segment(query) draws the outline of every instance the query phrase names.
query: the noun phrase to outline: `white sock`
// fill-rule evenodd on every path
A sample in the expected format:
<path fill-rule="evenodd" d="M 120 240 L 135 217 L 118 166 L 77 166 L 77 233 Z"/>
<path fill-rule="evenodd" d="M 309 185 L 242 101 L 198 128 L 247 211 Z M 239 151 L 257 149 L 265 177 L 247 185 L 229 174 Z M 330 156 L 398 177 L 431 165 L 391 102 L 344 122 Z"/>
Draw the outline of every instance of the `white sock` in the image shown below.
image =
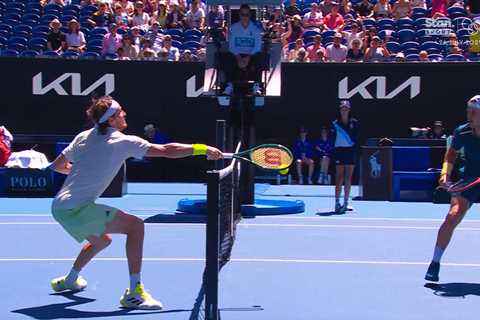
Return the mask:
<path fill-rule="evenodd" d="M 66 277 L 65 282 L 68 284 L 73 284 L 77 279 L 79 275 L 79 271 L 76 270 L 72 267 L 69 273 Z"/>
<path fill-rule="evenodd" d="M 137 274 L 130 274 L 130 292 L 134 292 L 137 285 L 137 284 L 141 283 L 141 274 L 139 273 L 135 273 Z"/>
<path fill-rule="evenodd" d="M 434 250 L 434 255 L 432 261 L 435 262 L 440 262 L 441 259 L 445 250 L 441 248 L 436 246 Z"/>

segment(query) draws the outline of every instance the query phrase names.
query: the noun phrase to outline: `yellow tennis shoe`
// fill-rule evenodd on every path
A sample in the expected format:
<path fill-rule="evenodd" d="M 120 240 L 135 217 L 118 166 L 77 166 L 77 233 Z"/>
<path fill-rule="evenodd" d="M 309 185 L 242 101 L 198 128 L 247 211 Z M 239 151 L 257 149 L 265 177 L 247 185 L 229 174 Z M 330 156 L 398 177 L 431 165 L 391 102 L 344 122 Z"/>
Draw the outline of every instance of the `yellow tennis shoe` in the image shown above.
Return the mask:
<path fill-rule="evenodd" d="M 56 278 L 51 281 L 51 285 L 52 289 L 56 292 L 60 292 L 69 290 L 70 291 L 80 291 L 84 290 L 87 286 L 87 281 L 83 278 L 80 275 L 77 279 L 73 284 L 69 284 L 65 282 L 66 275 L 62 277 Z"/>
<path fill-rule="evenodd" d="M 138 284 L 136 287 L 134 292 L 130 292 L 130 289 L 126 289 L 125 293 L 123 295 L 120 300 L 121 307 L 132 309 L 149 310 L 159 310 L 163 308 L 162 303 L 153 298 L 144 288 L 143 284 Z"/>

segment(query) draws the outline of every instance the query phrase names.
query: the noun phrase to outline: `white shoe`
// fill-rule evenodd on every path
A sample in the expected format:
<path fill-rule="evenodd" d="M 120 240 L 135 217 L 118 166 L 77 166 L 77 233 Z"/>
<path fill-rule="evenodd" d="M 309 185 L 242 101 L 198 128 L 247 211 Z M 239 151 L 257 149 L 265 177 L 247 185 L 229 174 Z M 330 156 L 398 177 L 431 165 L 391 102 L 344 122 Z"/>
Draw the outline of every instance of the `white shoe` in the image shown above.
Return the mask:
<path fill-rule="evenodd" d="M 313 183 L 311 178 L 308 178 L 307 183 L 308 185 L 312 185 Z"/>
<path fill-rule="evenodd" d="M 73 284 L 69 284 L 65 282 L 66 276 L 56 278 L 51 281 L 51 285 L 52 289 L 56 292 L 69 291 L 80 291 L 84 290 L 87 286 L 87 281 L 83 278 L 80 275 L 77 279 Z"/>
<path fill-rule="evenodd" d="M 262 95 L 262 93 L 261 88 L 259 83 L 254 83 L 253 87 L 252 88 L 252 94 L 255 95 Z"/>
<path fill-rule="evenodd" d="M 300 177 L 298 182 L 299 182 L 300 185 L 303 185 L 304 183 L 303 177 Z"/>
<path fill-rule="evenodd" d="M 233 87 L 232 83 L 228 83 L 223 92 L 223 95 L 228 95 L 228 96 L 232 95 L 233 91 Z"/>
<path fill-rule="evenodd" d="M 120 304 L 125 308 L 131 309 L 148 310 L 160 310 L 164 307 L 161 302 L 153 298 L 144 288 L 143 284 L 139 283 L 136 287 L 134 292 L 130 293 L 130 289 L 127 288 L 120 300 Z"/>

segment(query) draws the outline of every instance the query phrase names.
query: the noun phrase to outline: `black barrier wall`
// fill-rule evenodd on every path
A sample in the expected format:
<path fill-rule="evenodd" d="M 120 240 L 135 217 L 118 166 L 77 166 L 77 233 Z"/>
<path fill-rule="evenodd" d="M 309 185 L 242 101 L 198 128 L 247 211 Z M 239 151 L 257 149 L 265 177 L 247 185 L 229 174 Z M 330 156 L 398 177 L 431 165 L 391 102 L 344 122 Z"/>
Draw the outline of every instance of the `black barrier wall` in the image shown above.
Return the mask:
<path fill-rule="evenodd" d="M 171 140 L 214 143 L 215 139 L 215 119 L 228 119 L 228 109 L 218 106 L 215 99 L 200 97 L 205 67 L 203 63 L 172 63 L 137 61 L 98 61 L 0 58 L 2 106 L 0 114 L 0 124 L 6 125 L 13 133 L 42 134 L 75 134 L 88 126 L 84 114 L 92 94 L 111 94 L 126 108 L 129 133 L 142 134 L 144 124 L 155 123 Z M 257 143 L 274 142 L 290 145 L 294 142 L 299 127 L 303 125 L 309 129 L 311 138 L 317 138 L 322 125 L 329 124 L 336 115 L 339 99 L 349 99 L 352 103 L 354 116 L 360 120 L 362 140 L 375 136 L 408 137 L 410 126 L 427 126 L 436 120 L 443 120 L 449 132 L 465 120 L 465 110 L 467 98 L 480 93 L 480 85 L 477 79 L 480 69 L 480 63 L 466 63 L 338 64 L 334 63 L 316 64 L 286 63 L 282 65 L 282 97 L 267 97 L 265 106 L 256 111 Z M 197 166 L 202 161 L 186 161 L 183 168 L 190 168 L 188 175 L 194 175 L 205 168 Z"/>

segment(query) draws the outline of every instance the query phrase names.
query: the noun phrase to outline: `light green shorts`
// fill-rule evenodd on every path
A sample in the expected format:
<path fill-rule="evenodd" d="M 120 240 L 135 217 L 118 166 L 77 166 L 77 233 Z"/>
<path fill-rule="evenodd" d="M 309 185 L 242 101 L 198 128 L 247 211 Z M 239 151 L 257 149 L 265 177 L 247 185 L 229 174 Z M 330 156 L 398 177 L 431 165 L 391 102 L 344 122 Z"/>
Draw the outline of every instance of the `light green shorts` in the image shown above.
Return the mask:
<path fill-rule="evenodd" d="M 105 232 L 106 224 L 112 221 L 118 209 L 100 204 L 91 203 L 89 204 L 78 208 L 70 209 L 56 209 L 52 210 L 53 216 L 58 223 L 76 240 L 81 243 L 83 241 L 88 237 L 92 235 L 99 236 Z"/>

